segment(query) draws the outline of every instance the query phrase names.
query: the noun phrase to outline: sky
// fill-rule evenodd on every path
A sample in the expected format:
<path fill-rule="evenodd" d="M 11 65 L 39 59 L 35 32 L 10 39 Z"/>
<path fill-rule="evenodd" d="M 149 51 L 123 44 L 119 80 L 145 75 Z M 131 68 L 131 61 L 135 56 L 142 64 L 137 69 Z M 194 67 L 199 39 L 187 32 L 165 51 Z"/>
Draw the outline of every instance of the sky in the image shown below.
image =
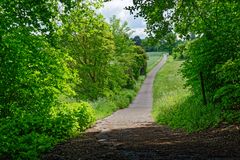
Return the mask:
<path fill-rule="evenodd" d="M 143 18 L 134 18 L 134 15 L 131 15 L 130 12 L 124 9 L 127 6 L 131 6 L 132 4 L 132 0 L 112 0 L 112 1 L 104 3 L 104 7 L 101 9 L 100 10 L 100 14 L 101 12 L 109 23 L 110 16 L 111 17 L 114 15 L 121 20 L 122 23 L 126 21 L 128 22 L 128 26 L 134 31 L 133 36 L 132 34 L 133 37 L 137 35 L 141 37 L 142 38 L 146 37 L 146 33 L 144 31 L 145 27 L 146 29 L 146 24 Z"/>

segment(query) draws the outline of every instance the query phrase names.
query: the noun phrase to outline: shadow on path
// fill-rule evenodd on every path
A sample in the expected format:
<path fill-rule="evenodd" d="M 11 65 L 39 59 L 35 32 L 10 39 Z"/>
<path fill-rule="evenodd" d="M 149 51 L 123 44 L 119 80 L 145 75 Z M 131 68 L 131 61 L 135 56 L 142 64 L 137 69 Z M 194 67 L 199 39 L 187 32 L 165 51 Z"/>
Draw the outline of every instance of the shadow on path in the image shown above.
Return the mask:
<path fill-rule="evenodd" d="M 223 126 L 217 129 L 213 129 L 200 133 L 191 134 L 189 135 L 180 131 L 172 131 L 168 128 L 164 126 L 158 126 L 154 124 L 149 124 L 149 126 L 134 128 L 112 130 L 107 132 L 90 132 L 86 133 L 80 137 L 70 140 L 66 143 L 60 144 L 47 154 L 42 157 L 42 159 L 49 160 L 153 160 L 176 159 L 204 159 L 224 160 L 231 159 L 235 160 L 240 159 L 240 133 L 239 126 L 233 126 L 227 127 Z"/>

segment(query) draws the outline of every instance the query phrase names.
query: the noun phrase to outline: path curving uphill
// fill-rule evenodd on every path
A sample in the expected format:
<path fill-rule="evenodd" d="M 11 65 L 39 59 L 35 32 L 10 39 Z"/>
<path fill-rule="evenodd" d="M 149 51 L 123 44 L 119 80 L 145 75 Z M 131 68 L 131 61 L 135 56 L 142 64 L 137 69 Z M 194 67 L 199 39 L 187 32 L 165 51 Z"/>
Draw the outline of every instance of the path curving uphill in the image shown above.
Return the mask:
<path fill-rule="evenodd" d="M 154 79 L 159 69 L 163 66 L 167 59 L 167 55 L 164 55 L 162 59 L 158 64 L 147 76 L 138 94 L 134 100 L 130 105 L 128 108 L 123 109 L 119 110 L 108 117 L 102 120 L 98 121 L 94 127 L 87 131 L 89 132 L 96 131 L 103 132 L 112 130 L 116 129 L 120 129 L 133 128 L 145 126 L 145 125 L 154 123 L 153 122 L 153 120 L 151 116 L 152 102 L 153 101 L 152 96 L 152 88 Z"/>
<path fill-rule="evenodd" d="M 159 63 L 147 76 L 137 96 L 133 102 L 128 108 L 120 110 L 105 119 L 98 121 L 94 127 L 90 129 L 83 135 L 58 145 L 48 153 L 40 157 L 44 160 L 173 160 L 190 160 L 194 159 L 201 160 L 209 159 L 228 160 L 236 160 L 240 159 L 240 130 L 238 125 L 224 126 L 214 129 L 210 129 L 206 131 L 189 135 L 181 131 L 173 131 L 166 126 L 162 126 L 156 125 L 151 117 L 152 99 L 152 87 L 155 76 L 158 71 L 167 60 L 167 56 L 165 54 L 163 58 Z"/>

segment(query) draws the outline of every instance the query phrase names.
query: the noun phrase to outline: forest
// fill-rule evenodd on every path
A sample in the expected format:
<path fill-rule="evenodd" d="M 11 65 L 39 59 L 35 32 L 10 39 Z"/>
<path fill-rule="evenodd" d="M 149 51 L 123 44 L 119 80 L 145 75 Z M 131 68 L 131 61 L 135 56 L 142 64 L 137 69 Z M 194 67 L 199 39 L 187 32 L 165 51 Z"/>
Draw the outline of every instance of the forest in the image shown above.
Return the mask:
<path fill-rule="evenodd" d="M 149 36 L 140 43 L 138 37 L 132 38 L 132 30 L 128 26 L 127 22 L 123 23 L 114 15 L 109 22 L 96 11 L 103 6 L 104 0 L 95 1 L 89 0 L 80 1 L 66 0 L 17 0 L 0 0 L 0 7 L 0 144 L 0 159 L 38 159 L 40 154 L 52 148 L 57 144 L 77 135 L 93 125 L 96 121 L 110 115 L 116 110 L 128 107 L 136 95 L 146 75 L 159 61 L 159 57 L 149 56 L 145 51 L 168 51 L 170 62 L 165 65 L 179 73 L 172 81 L 165 80 L 164 86 L 154 83 L 153 99 L 153 117 L 157 123 L 168 125 L 173 128 L 182 128 L 189 132 L 194 132 L 218 125 L 223 122 L 230 124 L 240 124 L 240 2 L 236 0 L 227 1 L 217 0 L 201 0 L 197 1 L 171 0 L 134 0 L 133 5 L 125 8 L 136 16 L 143 17 L 147 23 L 147 32 Z M 156 80 L 163 80 L 164 75 L 170 75 L 173 70 L 168 70 L 157 76 Z M 147 69 L 147 60 L 150 64 Z M 180 74 L 183 78 L 179 78 Z"/>

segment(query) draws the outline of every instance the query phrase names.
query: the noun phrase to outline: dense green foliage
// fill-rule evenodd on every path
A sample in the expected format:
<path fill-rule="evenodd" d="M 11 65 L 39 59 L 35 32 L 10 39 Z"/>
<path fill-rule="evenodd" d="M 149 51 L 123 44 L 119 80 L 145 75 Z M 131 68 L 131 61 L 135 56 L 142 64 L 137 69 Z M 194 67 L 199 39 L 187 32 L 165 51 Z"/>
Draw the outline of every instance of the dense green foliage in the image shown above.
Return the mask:
<path fill-rule="evenodd" d="M 163 37 L 162 43 L 161 41 L 162 44 L 161 45 L 165 47 L 171 56 L 173 48 L 175 47 L 176 41 L 176 34 L 172 33 L 169 33 L 167 34 Z"/>
<path fill-rule="evenodd" d="M 161 124 L 166 124 L 174 128 L 182 128 L 189 132 L 198 131 L 210 127 L 218 125 L 219 122 L 223 121 L 231 123 L 234 122 L 240 122 L 240 113 L 233 111 L 222 112 L 222 110 L 220 107 L 216 108 L 212 105 L 203 106 L 201 99 L 193 95 L 192 91 L 184 87 L 184 80 L 178 73 L 181 65 L 184 61 L 172 61 L 170 57 L 170 59 L 160 72 L 157 75 L 154 84 L 153 99 L 154 97 L 153 108 L 153 116 L 156 121 Z"/>
<path fill-rule="evenodd" d="M 178 59 L 182 60 L 187 58 L 187 53 L 186 53 L 189 42 L 185 42 L 178 44 L 173 50 L 173 54 L 172 55 L 174 59 Z"/>
<path fill-rule="evenodd" d="M 2 38 L 2 41 L 5 46 L 1 49 L 1 57 L 0 70 L 1 70 L 0 75 L 1 79 L 0 83 L 1 93 L 0 101 L 2 106 L 1 108 L 1 118 L 5 118 L 12 115 L 15 108 L 21 108 L 21 110 L 32 112 L 48 112 L 52 105 L 56 105 L 57 96 L 63 91 L 71 90 L 68 85 L 67 81 L 70 77 L 69 71 L 64 60 L 67 56 L 67 55 L 56 49 L 52 47 L 47 43 L 45 38 L 33 35 L 29 35 L 23 30 L 16 30 L 15 32 L 4 34 Z"/>
<path fill-rule="evenodd" d="M 89 8 L 91 7 L 84 4 L 82 4 L 70 12 L 72 13 L 64 19 L 65 24 L 62 31 L 62 36 L 61 45 L 65 46 L 70 55 L 76 62 L 75 64 L 71 64 L 73 69 L 76 69 L 78 73 L 79 81 L 75 89 L 78 94 L 78 98 L 91 99 L 95 99 L 99 96 L 103 96 L 107 94 L 106 92 L 110 92 L 119 86 L 115 80 L 111 78 L 115 65 L 110 63 L 114 61 L 113 57 L 114 55 L 115 44 L 114 46 L 113 36 L 110 30 L 110 28 L 101 15 L 97 15 L 94 11 Z M 115 88 L 109 88 L 114 86 Z M 111 84 L 114 83 L 114 85 Z"/>
<path fill-rule="evenodd" d="M 123 88 L 132 89 L 134 88 L 134 86 L 140 75 L 145 75 L 146 73 L 147 61 L 147 56 L 144 50 L 139 46 L 135 46 L 133 42 L 130 37 L 132 33 L 132 32 L 125 21 L 124 25 L 119 22 L 121 21 L 114 16 L 110 19 L 110 24 L 112 33 L 114 38 L 113 39 L 116 45 L 116 58 L 118 66 L 118 69 L 120 69 L 124 72 L 118 72 L 117 77 L 123 77 L 120 79 L 126 79 L 125 83 L 120 83 L 123 84 Z M 116 74 L 116 69 L 115 72 Z"/>
<path fill-rule="evenodd" d="M 93 123 L 95 119 L 94 112 L 90 105 L 87 103 L 75 103 L 71 104 L 67 104 L 59 105 L 56 107 L 51 108 L 51 110 L 48 114 L 44 114 L 24 112 L 17 108 L 14 111 L 14 115 L 10 117 L 0 120 L 1 124 L 0 128 L 1 134 L 0 138 L 1 142 L 0 153 L 0 157 L 3 159 L 37 159 L 39 153 L 44 151 L 61 140 L 75 135 L 82 131 L 83 131 Z"/>
<path fill-rule="evenodd" d="M 71 96 L 75 94 L 72 88 L 72 83 L 68 83 L 75 77 L 74 72 L 68 67 L 68 63 L 74 62 L 69 55 L 56 45 L 58 33 L 56 32 L 58 28 L 55 23 L 59 16 L 58 9 L 58 4 L 54 1 L 28 2 L 30 1 L 0 1 L 0 10 L 1 14 L 0 18 L 2 22 L 0 26 L 0 62 L 0 118 L 0 124 L 1 138 L 0 159 L 36 159 L 39 153 L 45 150 L 64 138 L 71 136 L 84 129 L 93 123 L 94 119 L 93 111 L 89 105 L 85 103 L 69 104 L 61 104 L 59 100 L 59 95 Z M 67 13 L 71 7 L 72 1 L 65 1 L 61 3 Z"/>
<path fill-rule="evenodd" d="M 226 107 L 237 107 L 240 102 L 239 100 L 240 96 L 239 84 L 240 80 L 239 73 L 240 75 L 239 69 L 238 71 L 239 66 L 237 62 L 239 62 L 239 57 L 240 55 L 238 51 L 233 51 L 236 49 L 227 50 L 229 46 L 225 46 L 227 42 L 215 42 L 211 40 L 206 40 L 206 38 L 202 38 L 195 40 L 188 44 L 186 52 L 187 58 L 183 65 L 182 70 L 183 75 L 187 78 L 186 84 L 191 86 L 196 95 L 201 95 L 199 76 L 200 72 L 203 72 L 203 75 L 205 84 L 205 88 L 208 102 L 218 104 L 224 105 Z M 229 67 L 233 69 L 226 71 L 225 67 Z M 237 46 L 234 47 L 237 48 Z"/>
<path fill-rule="evenodd" d="M 2 23 L 0 25 L 0 142 L 0 159 L 37 159 L 40 153 L 45 151 L 57 143 L 65 139 L 80 133 L 93 124 L 96 118 L 95 112 L 105 107 L 112 108 L 109 104 L 94 105 L 102 99 L 113 102 L 117 109 L 125 107 L 129 104 L 135 94 L 134 90 L 141 80 L 140 75 L 146 74 L 146 63 L 147 57 L 144 51 L 141 47 L 135 46 L 130 38 L 130 31 L 126 23 L 121 26 L 119 19 L 113 18 L 109 25 L 101 15 L 96 14 L 96 9 L 101 6 L 102 1 L 74 1 L 68 0 L 56 1 L 52 0 L 48 1 L 40 1 L 26 0 L 12 1 L 4 0 L 0 2 L 0 19 Z M 82 100 L 90 101 L 96 110 L 94 110 L 89 103 L 83 102 Z"/>
<path fill-rule="evenodd" d="M 167 53 L 172 54 L 174 48 L 178 46 L 178 45 L 182 43 L 182 41 L 178 39 L 177 40 L 177 35 L 173 33 L 169 33 L 160 39 L 155 37 L 146 37 L 146 38 L 142 40 L 142 47 L 148 52 L 169 52 Z"/>
<path fill-rule="evenodd" d="M 155 0 L 150 0 L 146 4 L 144 0 L 136 0 L 133 7 L 128 7 L 132 11 L 138 10 L 137 15 L 144 17 L 147 21 L 147 25 L 150 36 L 160 39 L 164 37 L 169 33 L 174 32 L 179 35 L 180 38 L 190 40 L 184 45 L 179 45 L 178 48 L 174 49 L 174 56 L 177 58 L 186 58 L 186 60 L 182 66 L 181 71 L 186 81 L 186 85 L 190 87 L 192 91 L 199 101 L 202 99 L 201 94 L 200 72 L 202 72 L 204 81 L 207 100 L 209 107 L 212 106 L 212 110 L 219 110 L 221 107 L 223 112 L 228 113 L 229 109 L 239 113 L 240 99 L 240 75 L 239 67 L 240 53 L 240 48 L 239 44 L 240 40 L 240 2 L 236 0 L 228 1 L 214 0 L 202 0 L 196 1 L 192 0 L 186 1 L 182 0 L 178 1 L 172 0 L 165 0 L 161 1 Z"/>

